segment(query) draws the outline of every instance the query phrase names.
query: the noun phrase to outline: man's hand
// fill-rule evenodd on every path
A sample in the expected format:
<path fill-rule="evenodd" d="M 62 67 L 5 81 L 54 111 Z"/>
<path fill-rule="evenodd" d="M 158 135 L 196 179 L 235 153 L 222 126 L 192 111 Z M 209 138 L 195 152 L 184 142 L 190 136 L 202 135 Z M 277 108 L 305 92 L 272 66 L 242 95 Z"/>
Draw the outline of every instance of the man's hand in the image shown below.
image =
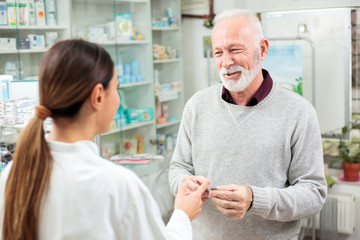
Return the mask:
<path fill-rule="evenodd" d="M 210 180 L 202 176 L 186 176 L 182 178 L 181 183 L 186 185 L 187 189 L 187 193 L 190 193 L 196 191 L 199 187 L 201 185 L 206 182 L 210 182 Z M 202 198 L 202 202 L 204 202 L 208 201 L 209 193 L 210 192 L 206 191 L 202 194 L 201 200 Z"/>
<path fill-rule="evenodd" d="M 232 184 L 233 185 L 216 186 L 216 190 L 210 190 L 210 196 L 212 200 L 215 204 L 218 210 L 222 212 L 225 215 L 231 218 L 238 219 L 242 219 L 245 215 L 249 208 L 252 202 L 252 191 L 250 187 L 242 185 L 238 185 Z"/>

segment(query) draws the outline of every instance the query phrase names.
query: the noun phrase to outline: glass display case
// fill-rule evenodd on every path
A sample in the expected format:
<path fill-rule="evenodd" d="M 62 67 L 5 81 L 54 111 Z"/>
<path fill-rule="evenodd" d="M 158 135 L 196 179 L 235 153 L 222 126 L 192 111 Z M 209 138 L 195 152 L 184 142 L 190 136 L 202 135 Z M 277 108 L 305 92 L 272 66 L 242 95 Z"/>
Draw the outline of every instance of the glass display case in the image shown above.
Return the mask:
<path fill-rule="evenodd" d="M 181 48 L 181 20 L 180 1 L 144 0 L 7 0 L 0 0 L 0 74 L 2 86 L 1 96 L 4 108 L 0 108 L 0 126 L 14 126 L 19 132 L 26 124 L 26 120 L 4 117 L 6 101 L 24 99 L 38 99 L 38 73 L 42 56 L 51 45 L 58 41 L 73 38 L 80 38 L 102 45 L 110 54 L 114 62 L 119 84 L 118 90 L 121 100 L 121 105 L 112 123 L 112 128 L 110 132 L 96 137 L 96 141 L 100 147 L 102 157 L 109 158 L 115 154 L 162 153 L 171 153 L 176 142 L 176 137 L 183 109 L 183 90 Z"/>
<path fill-rule="evenodd" d="M 71 0 L 71 18 L 72 36 L 76 38 L 81 38 L 102 45 L 110 54 L 115 64 L 119 85 L 119 92 L 121 100 L 121 104 L 114 119 L 111 131 L 98 137 L 97 142 L 101 146 L 103 157 L 108 158 L 116 154 L 156 153 L 156 145 L 150 144 L 150 139 L 154 139 L 156 135 L 155 129 L 154 106 L 154 92 L 152 76 L 153 72 L 151 42 L 152 42 L 151 21 L 151 6 L 149 0 L 107 0 L 97 1 Z"/>
<path fill-rule="evenodd" d="M 181 23 L 181 2 L 177 0 L 166 1 L 168 0 L 152 0 L 152 20 L 153 42 L 154 76 L 156 103 L 157 136 L 158 152 L 170 157 L 175 146 L 180 122 L 184 105 L 182 62 L 182 46 Z"/>

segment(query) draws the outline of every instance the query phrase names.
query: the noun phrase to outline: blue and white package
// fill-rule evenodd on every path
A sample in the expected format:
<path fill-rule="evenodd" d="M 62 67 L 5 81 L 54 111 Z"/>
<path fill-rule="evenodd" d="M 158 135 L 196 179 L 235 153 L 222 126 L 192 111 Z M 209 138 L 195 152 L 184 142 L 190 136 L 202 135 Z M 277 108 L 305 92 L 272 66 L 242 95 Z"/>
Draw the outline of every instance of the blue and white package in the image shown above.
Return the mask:
<path fill-rule="evenodd" d="M 7 26 L 8 24 L 7 10 L 6 3 L 4 2 L 0 2 L 0 26 Z"/>
<path fill-rule="evenodd" d="M 11 75 L 0 75 L 1 92 L 1 100 L 9 100 L 9 82 L 13 79 Z"/>
<path fill-rule="evenodd" d="M 137 79 L 135 80 L 138 82 L 142 82 L 143 81 L 143 77 L 140 75 L 136 76 Z"/>
<path fill-rule="evenodd" d="M 125 64 L 123 67 L 123 74 L 126 76 L 130 76 L 131 74 L 131 68 L 130 64 Z"/>
<path fill-rule="evenodd" d="M 133 60 L 130 65 L 131 65 L 131 75 L 136 76 L 140 74 L 139 64 L 137 60 Z"/>

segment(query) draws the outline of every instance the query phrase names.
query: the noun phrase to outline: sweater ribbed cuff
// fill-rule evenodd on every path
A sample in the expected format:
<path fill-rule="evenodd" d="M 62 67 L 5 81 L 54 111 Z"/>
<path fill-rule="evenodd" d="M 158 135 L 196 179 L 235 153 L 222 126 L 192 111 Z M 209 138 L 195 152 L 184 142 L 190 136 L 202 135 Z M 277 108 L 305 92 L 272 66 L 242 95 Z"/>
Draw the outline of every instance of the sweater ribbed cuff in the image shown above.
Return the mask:
<path fill-rule="evenodd" d="M 271 195 L 269 189 L 253 186 L 248 186 L 252 189 L 253 195 L 253 200 L 251 208 L 249 209 L 249 213 L 262 216 L 267 216 L 270 210 L 271 206 Z"/>

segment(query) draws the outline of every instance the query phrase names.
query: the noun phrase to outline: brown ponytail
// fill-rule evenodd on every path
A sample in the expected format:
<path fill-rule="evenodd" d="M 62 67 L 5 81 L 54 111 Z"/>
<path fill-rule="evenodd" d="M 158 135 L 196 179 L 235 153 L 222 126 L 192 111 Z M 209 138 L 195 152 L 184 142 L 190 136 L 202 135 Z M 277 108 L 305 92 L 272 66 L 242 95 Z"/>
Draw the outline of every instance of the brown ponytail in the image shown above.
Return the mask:
<path fill-rule="evenodd" d="M 109 54 L 100 46 L 81 40 L 68 40 L 57 43 L 44 55 L 39 74 L 39 104 L 51 110 L 54 121 L 58 118 L 75 118 L 83 103 L 87 98 L 96 84 L 102 83 L 105 90 L 113 75 L 114 65 Z M 39 215 L 42 201 L 46 201 L 46 194 L 50 186 L 50 178 L 53 165 L 53 159 L 46 141 L 44 137 L 43 120 L 35 116 L 21 133 L 14 156 L 13 163 L 5 188 L 5 198 L 2 240 L 33 240 L 38 239 Z"/>
<path fill-rule="evenodd" d="M 32 231 L 38 228 L 40 203 L 42 195 L 47 189 L 53 162 L 48 146 L 44 137 L 44 131 L 42 126 L 43 121 L 35 116 L 29 123 L 27 127 L 21 132 L 20 138 L 13 161 L 13 165 L 8 179 L 5 191 L 5 209 L 3 231 L 3 239 L 12 239 L 16 240 L 25 239 L 37 239 L 36 231 Z"/>

